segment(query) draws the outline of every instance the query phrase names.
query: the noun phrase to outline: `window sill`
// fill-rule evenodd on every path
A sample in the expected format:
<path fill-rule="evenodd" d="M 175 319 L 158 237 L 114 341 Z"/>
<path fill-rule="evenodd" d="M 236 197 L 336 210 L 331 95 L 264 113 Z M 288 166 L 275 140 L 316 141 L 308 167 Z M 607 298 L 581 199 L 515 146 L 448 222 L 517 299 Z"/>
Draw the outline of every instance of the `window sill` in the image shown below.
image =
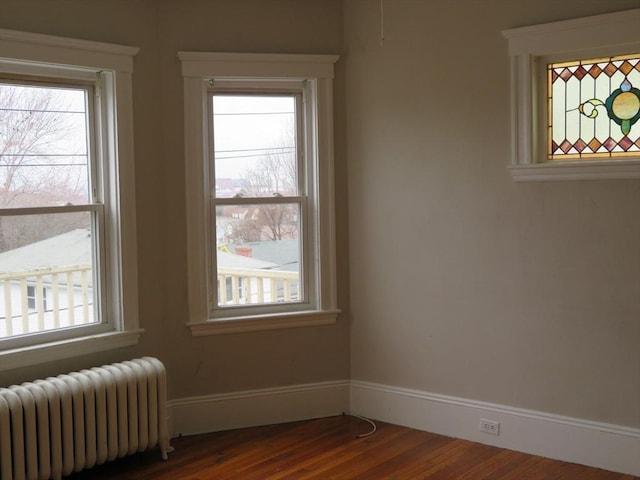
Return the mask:
<path fill-rule="evenodd" d="M 577 180 L 622 179 L 640 179 L 640 160 L 619 160 L 617 161 L 559 162 L 549 163 L 518 165 L 510 167 L 511 174 L 513 179 L 518 182 L 531 181 Z"/>
<path fill-rule="evenodd" d="M 259 316 L 242 316 L 211 320 L 203 322 L 195 322 L 187 324 L 191 330 L 193 336 L 200 336 L 230 334 L 281 329 L 317 326 L 331 325 L 336 323 L 337 317 L 340 312 L 339 310 L 330 310 L 328 311 L 310 311 Z"/>
<path fill-rule="evenodd" d="M 0 352 L 0 371 L 4 371 L 78 356 L 137 345 L 142 329 L 123 332 L 113 332 L 69 339 L 14 349 Z"/>

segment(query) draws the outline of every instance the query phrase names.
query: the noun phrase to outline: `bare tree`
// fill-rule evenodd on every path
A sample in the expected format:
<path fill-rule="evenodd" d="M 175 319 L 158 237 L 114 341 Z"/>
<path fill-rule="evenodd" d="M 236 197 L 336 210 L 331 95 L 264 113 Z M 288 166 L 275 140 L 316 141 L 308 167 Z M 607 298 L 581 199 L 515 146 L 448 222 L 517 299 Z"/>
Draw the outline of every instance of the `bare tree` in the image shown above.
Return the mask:
<path fill-rule="evenodd" d="M 296 136 L 296 118 L 293 111 L 271 111 L 267 109 L 265 113 L 282 114 L 254 124 L 255 119 L 247 120 L 249 125 L 246 130 L 249 139 L 245 142 L 240 141 L 237 152 L 252 152 L 247 157 L 238 156 L 245 170 L 242 179 L 242 190 L 237 192 L 238 196 L 263 198 L 268 197 L 285 197 L 298 195 L 298 170 Z M 274 241 L 298 238 L 298 204 L 283 200 L 266 203 L 258 202 L 249 205 L 245 203 L 224 211 L 218 218 L 217 225 L 225 233 L 223 242 L 244 243 L 262 241 Z M 242 114 L 245 100 L 241 99 L 236 106 L 238 114 Z M 287 109 L 294 109 L 293 98 L 287 98 Z M 258 151 L 263 152 L 261 156 L 247 160 Z M 262 143 L 262 149 L 255 148 L 255 143 Z M 272 99 L 266 98 L 268 108 Z"/>
<path fill-rule="evenodd" d="M 86 202 L 86 179 L 83 186 L 78 167 L 55 166 L 61 152 L 61 145 L 72 153 L 78 148 L 76 140 L 79 136 L 77 129 L 78 122 L 70 122 L 69 106 L 65 104 L 64 96 L 52 88 L 40 88 L 2 84 L 0 88 L 0 208 L 63 204 L 81 200 L 83 193 Z M 0 252 L 39 240 L 53 233 L 45 215 L 38 216 L 0 217 Z"/>
<path fill-rule="evenodd" d="M 296 238 L 298 229 L 296 207 L 290 204 L 282 203 L 275 204 L 261 204 L 252 209 L 236 224 L 233 234 L 236 238 L 246 241 L 280 240 Z M 266 155 L 258 160 L 256 167 L 248 171 L 244 178 L 247 194 L 254 196 L 279 196 L 297 195 L 297 170 L 295 153 L 277 153 Z M 294 143 L 292 138 L 288 144 Z"/>
<path fill-rule="evenodd" d="M 231 243 L 238 244 L 256 242 L 263 240 L 262 235 L 263 226 L 260 221 L 256 218 L 256 210 L 248 207 L 241 218 L 234 218 L 227 220 L 227 224 L 229 225 L 227 239 Z"/>
<path fill-rule="evenodd" d="M 274 153 L 263 156 L 258 161 L 257 166 L 246 173 L 244 179 L 248 194 L 259 196 L 268 195 L 286 195 L 295 194 L 297 189 L 297 173 L 295 153 L 291 152 L 285 153 Z"/>
<path fill-rule="evenodd" d="M 296 238 L 298 233 L 298 225 L 296 220 L 297 216 L 295 212 L 295 207 L 290 204 L 277 204 L 273 205 L 262 205 L 259 212 L 260 223 L 263 225 L 262 234 L 268 240 L 272 241 Z"/>

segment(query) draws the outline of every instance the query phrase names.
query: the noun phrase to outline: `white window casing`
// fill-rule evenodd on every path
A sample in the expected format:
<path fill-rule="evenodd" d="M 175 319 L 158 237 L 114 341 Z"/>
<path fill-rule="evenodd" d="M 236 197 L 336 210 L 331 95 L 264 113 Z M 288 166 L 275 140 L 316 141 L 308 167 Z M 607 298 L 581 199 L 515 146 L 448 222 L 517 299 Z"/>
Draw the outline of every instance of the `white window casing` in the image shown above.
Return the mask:
<path fill-rule="evenodd" d="M 333 166 L 333 103 L 332 92 L 333 66 L 339 57 L 327 55 L 251 54 L 187 52 L 179 52 L 184 84 L 185 143 L 186 179 L 189 325 L 193 336 L 333 324 L 338 314 L 336 295 L 334 175 Z M 210 271 L 212 263 L 210 256 L 216 247 L 208 233 L 211 229 L 211 216 L 209 198 L 211 176 L 209 171 L 210 147 L 208 108 L 209 88 L 216 83 L 251 89 L 257 92 L 268 90 L 268 85 L 305 85 L 305 161 L 308 201 L 308 228 L 304 231 L 306 248 L 302 260 L 305 274 L 311 272 L 312 278 L 308 279 L 309 295 L 308 301 L 297 304 L 275 305 L 253 308 L 219 309 L 210 301 L 213 288 Z"/>
<path fill-rule="evenodd" d="M 97 231 L 100 238 L 100 263 L 99 282 L 101 286 L 101 323 L 90 327 L 48 331 L 33 335 L 0 340 L 0 371 L 66 358 L 135 345 L 141 333 L 138 322 L 138 294 L 135 183 L 133 144 L 132 80 L 133 60 L 139 48 L 0 29 L 0 72 L 15 76 L 43 77 L 68 81 L 93 82 L 96 86 L 96 110 L 100 112 L 95 118 L 96 156 L 100 166 L 96 186 L 100 191 L 100 203 L 83 207 L 87 211 L 93 211 L 98 221 Z M 43 207 L 43 213 L 79 211 L 79 207 L 62 206 L 49 209 Z M 38 213 L 33 208 L 29 214 Z"/>
<path fill-rule="evenodd" d="M 563 160 L 546 161 L 546 84 L 544 73 L 547 64 L 558 62 L 640 53 L 640 9 L 625 11 L 546 24 L 509 29 L 502 32 L 507 41 L 511 65 L 511 160 L 510 171 L 515 181 L 605 179 L 640 178 L 640 155 L 628 156 L 623 159 Z"/>

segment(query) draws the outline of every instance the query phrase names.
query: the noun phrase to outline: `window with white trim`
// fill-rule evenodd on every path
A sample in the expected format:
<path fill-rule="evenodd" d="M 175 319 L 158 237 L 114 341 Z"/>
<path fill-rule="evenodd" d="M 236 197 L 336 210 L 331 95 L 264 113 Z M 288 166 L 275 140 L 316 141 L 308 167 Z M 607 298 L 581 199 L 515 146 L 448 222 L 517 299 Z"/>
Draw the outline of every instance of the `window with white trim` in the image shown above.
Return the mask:
<path fill-rule="evenodd" d="M 503 32 L 508 41 L 511 60 L 512 161 L 511 172 L 514 179 L 520 181 L 619 178 L 640 178 L 640 62 L 640 41 L 638 35 L 640 20 L 640 9 L 508 30 Z"/>
<path fill-rule="evenodd" d="M 334 323 L 336 318 L 335 255 L 334 229 L 332 87 L 334 56 L 311 55 L 244 54 L 180 52 L 184 82 L 185 104 L 185 134 L 190 326 L 194 335 L 200 335 Z"/>
<path fill-rule="evenodd" d="M 135 344 L 139 334 L 137 327 L 137 279 L 136 270 L 131 91 L 132 63 L 136 48 L 5 30 L 0 31 L 0 368 L 5 369 Z"/>

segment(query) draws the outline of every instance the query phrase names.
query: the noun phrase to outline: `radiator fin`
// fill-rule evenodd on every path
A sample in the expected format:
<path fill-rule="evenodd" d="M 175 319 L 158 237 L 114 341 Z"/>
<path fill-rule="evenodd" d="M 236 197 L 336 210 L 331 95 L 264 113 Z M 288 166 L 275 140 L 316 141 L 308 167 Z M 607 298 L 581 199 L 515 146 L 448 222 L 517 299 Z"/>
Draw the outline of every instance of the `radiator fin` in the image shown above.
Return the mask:
<path fill-rule="evenodd" d="M 163 364 L 155 358 L 145 357 L 70 373 L 0 389 L 0 480 L 37 480 L 56 479 L 124 456 L 158 447 L 164 460 L 170 450 L 167 422 L 166 372 Z"/>

